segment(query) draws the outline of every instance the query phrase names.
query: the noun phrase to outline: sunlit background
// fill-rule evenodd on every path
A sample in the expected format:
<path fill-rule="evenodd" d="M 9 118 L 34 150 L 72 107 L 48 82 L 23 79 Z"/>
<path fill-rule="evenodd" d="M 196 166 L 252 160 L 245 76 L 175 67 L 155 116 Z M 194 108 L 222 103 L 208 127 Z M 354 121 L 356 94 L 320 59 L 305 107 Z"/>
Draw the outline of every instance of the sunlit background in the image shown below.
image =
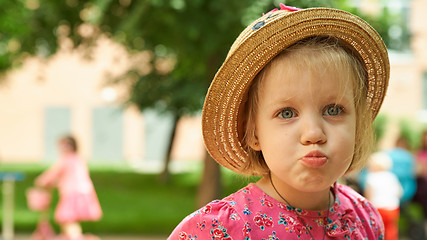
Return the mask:
<path fill-rule="evenodd" d="M 65 134 L 73 134 L 79 142 L 81 156 L 87 160 L 105 215 L 101 222 L 85 224 L 82 228 L 101 235 L 147 235 L 166 236 L 182 218 L 210 199 L 222 197 L 245 185 L 247 181 L 209 163 L 201 137 L 200 112 L 209 82 L 220 65 L 233 41 L 244 26 L 259 16 L 282 3 L 302 8 L 320 6 L 340 8 L 357 14 L 374 26 L 383 38 L 388 48 L 391 67 L 390 83 L 386 98 L 376 123 L 377 149 L 387 149 L 392 147 L 398 135 L 406 135 L 414 152 L 419 147 L 421 132 L 427 124 L 427 0 L 320 0 L 316 1 L 230 0 L 146 0 L 142 1 L 122 0 L 69 0 L 59 1 L 37 0 L 6 0 L 0 2 L 0 172 L 18 172 L 24 175 L 23 181 L 16 181 L 15 228 L 17 234 L 30 234 L 39 216 L 26 208 L 24 191 L 38 174 L 57 159 L 56 139 Z M 212 187 L 215 193 L 202 192 Z M 214 179 L 204 180 L 213 172 Z"/>

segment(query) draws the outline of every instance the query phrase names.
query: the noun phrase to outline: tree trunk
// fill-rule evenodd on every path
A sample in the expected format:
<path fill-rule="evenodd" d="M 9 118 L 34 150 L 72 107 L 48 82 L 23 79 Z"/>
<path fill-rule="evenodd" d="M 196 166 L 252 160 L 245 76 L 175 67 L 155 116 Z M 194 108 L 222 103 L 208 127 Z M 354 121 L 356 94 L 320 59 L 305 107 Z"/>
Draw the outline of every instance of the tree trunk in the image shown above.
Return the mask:
<path fill-rule="evenodd" d="M 206 151 L 204 161 L 204 168 L 202 177 L 201 181 L 199 185 L 197 197 L 197 207 L 199 208 L 205 205 L 211 201 L 217 199 L 221 197 L 221 181 L 220 166 Z"/>
<path fill-rule="evenodd" d="M 167 153 L 164 158 L 164 164 L 163 169 L 160 175 L 160 181 L 164 183 L 165 183 L 169 182 L 170 178 L 169 165 L 170 165 L 172 149 L 178 122 L 180 118 L 181 117 L 175 114 L 174 114 L 173 118 L 171 134 L 169 141 L 167 152 Z"/>

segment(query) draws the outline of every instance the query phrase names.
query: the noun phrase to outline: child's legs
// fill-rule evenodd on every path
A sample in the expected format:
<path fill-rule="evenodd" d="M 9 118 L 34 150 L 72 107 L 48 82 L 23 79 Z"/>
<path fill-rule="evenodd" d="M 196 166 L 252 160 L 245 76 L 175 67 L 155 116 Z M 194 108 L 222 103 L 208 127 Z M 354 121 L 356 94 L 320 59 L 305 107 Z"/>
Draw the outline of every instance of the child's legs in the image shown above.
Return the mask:
<path fill-rule="evenodd" d="M 397 209 L 392 210 L 382 209 L 378 209 L 379 212 L 383 220 L 385 229 L 385 240 L 397 240 L 398 238 L 398 228 L 399 212 L 399 208 Z"/>
<path fill-rule="evenodd" d="M 65 223 L 61 224 L 61 229 L 63 234 L 71 239 L 78 238 L 82 236 L 82 229 L 79 223 L 77 222 L 68 222 L 70 223 Z"/>

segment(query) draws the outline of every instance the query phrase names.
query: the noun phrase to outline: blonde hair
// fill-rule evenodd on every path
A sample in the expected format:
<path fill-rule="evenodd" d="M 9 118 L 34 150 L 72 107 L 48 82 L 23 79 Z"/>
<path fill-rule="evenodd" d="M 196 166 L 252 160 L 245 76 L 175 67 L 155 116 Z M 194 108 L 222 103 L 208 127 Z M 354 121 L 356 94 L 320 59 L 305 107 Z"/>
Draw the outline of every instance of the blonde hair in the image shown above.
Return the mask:
<path fill-rule="evenodd" d="M 65 144 L 69 146 L 73 152 L 77 152 L 78 151 L 78 147 L 76 139 L 72 136 L 70 135 L 66 135 L 68 136 L 64 136 L 59 139 L 59 142 Z"/>
<path fill-rule="evenodd" d="M 356 113 L 356 127 L 354 153 L 352 161 L 347 172 L 360 169 L 365 165 L 373 146 L 373 141 L 372 116 L 367 101 L 367 73 L 360 59 L 355 56 L 354 52 L 338 39 L 333 37 L 315 37 L 306 39 L 300 41 L 286 49 L 265 66 L 256 77 L 250 87 L 245 105 L 242 124 L 245 132 L 243 138 L 243 146 L 248 153 L 248 160 L 244 165 L 244 171 L 250 175 L 260 175 L 264 176 L 268 174 L 269 170 L 265 162 L 261 151 L 256 151 L 250 147 L 256 141 L 255 130 L 255 116 L 258 109 L 259 93 L 261 88 L 266 74 L 272 66 L 279 64 L 286 58 L 298 58 L 298 64 L 306 68 L 319 71 L 325 68 L 333 69 L 345 79 L 351 80 L 343 82 L 345 88 L 351 83 L 353 90 Z"/>

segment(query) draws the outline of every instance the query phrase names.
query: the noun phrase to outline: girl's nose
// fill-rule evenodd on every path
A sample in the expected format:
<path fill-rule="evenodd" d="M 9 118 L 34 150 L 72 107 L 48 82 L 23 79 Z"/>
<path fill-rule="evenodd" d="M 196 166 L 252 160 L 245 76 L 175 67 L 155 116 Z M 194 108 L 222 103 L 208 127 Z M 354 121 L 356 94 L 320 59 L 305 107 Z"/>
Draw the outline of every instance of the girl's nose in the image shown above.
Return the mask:
<path fill-rule="evenodd" d="M 311 117 L 306 117 L 302 119 L 301 120 L 301 138 L 300 140 L 303 145 L 316 144 L 321 144 L 325 143 L 327 139 L 324 130 L 323 123 L 321 119 L 314 116 L 309 116 Z"/>

